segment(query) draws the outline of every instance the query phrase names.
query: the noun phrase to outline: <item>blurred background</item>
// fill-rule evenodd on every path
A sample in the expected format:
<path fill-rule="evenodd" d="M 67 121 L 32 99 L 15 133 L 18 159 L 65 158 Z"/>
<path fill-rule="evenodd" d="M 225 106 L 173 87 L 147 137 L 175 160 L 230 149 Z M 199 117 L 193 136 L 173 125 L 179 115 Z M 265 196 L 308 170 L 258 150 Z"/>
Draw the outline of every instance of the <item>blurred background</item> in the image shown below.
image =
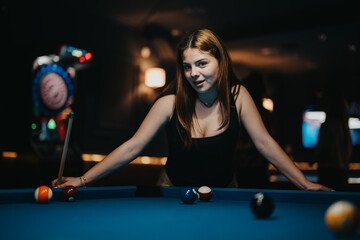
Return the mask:
<path fill-rule="evenodd" d="M 1 30 L 0 139 L 0 188 L 26 188 L 46 184 L 56 178 L 62 154 L 69 112 L 73 111 L 75 115 L 72 128 L 64 175 L 80 175 L 133 135 L 156 97 L 175 76 L 175 50 L 178 40 L 186 33 L 197 28 L 211 28 L 222 38 L 233 60 L 234 68 L 264 112 L 263 118 L 271 134 L 311 180 L 317 181 L 317 157 L 315 151 L 319 129 L 325 118 L 321 103 L 327 90 L 336 91 L 346 99 L 353 150 L 349 165 L 351 190 L 358 191 L 360 182 L 360 123 L 359 119 L 360 93 L 360 15 L 354 1 L 327 0 L 277 1 L 256 0 L 188 1 L 148 1 L 144 0 L 122 1 L 107 0 L 97 1 L 41 1 L 22 2 L 4 1 L 0 4 Z M 166 138 L 163 131 L 133 163 L 100 181 L 95 185 L 153 185 L 166 160 L 167 151 Z M 265 165 L 271 188 L 293 188 L 290 184 L 271 166 Z M 247 164 L 240 159 L 247 153 L 243 142 L 238 149 L 239 167 Z"/>

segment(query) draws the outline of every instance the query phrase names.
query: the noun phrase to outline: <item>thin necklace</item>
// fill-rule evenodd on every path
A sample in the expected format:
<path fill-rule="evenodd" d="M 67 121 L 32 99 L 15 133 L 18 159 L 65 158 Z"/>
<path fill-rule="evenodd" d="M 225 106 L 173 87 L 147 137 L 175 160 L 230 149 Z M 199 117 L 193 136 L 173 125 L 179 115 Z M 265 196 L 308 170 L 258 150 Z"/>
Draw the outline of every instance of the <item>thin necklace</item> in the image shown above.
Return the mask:
<path fill-rule="evenodd" d="M 215 97 L 214 101 L 210 102 L 206 102 L 202 101 L 199 97 L 199 101 L 206 107 L 209 108 L 215 103 L 217 99 Z"/>

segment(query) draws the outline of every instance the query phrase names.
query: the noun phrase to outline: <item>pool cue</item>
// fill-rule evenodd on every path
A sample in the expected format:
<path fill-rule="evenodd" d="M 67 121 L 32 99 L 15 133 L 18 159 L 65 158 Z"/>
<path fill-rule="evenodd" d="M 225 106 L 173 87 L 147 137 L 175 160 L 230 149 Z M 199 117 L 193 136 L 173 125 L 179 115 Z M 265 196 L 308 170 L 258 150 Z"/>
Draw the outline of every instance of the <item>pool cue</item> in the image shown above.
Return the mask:
<path fill-rule="evenodd" d="M 65 164 L 66 157 L 68 149 L 68 147 L 70 136 L 72 125 L 74 113 L 72 112 L 71 111 L 69 118 L 69 120 L 66 135 L 63 150 L 61 159 L 60 166 L 58 174 L 58 177 L 56 185 L 59 185 L 61 182 L 61 180 Z"/>

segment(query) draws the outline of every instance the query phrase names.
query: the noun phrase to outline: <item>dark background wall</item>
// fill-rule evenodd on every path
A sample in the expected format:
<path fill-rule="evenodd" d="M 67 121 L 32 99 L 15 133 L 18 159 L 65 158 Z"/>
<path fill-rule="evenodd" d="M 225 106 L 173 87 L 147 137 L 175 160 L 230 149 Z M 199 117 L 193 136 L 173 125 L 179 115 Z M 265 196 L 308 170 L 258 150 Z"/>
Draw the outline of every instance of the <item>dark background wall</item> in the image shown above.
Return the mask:
<path fill-rule="evenodd" d="M 34 149 L 30 142 L 31 123 L 34 119 L 31 93 L 33 78 L 32 63 L 40 55 L 58 54 L 61 45 L 65 44 L 85 49 L 93 53 L 93 59 L 87 68 L 77 70 L 75 100 L 73 107 L 76 117 L 74 121 L 72 140 L 79 154 L 84 153 L 108 154 L 114 148 L 133 135 L 160 90 L 142 89 L 144 60 L 140 55 L 140 48 L 145 45 L 152 47 L 153 54 L 146 64 L 166 68 L 168 82 L 174 78 L 174 51 L 179 35 L 173 32 L 175 28 L 180 34 L 197 27 L 209 27 L 216 30 L 224 40 L 234 60 L 235 69 L 240 78 L 245 78 L 253 71 L 260 71 L 264 78 L 269 96 L 273 98 L 275 105 L 273 116 L 274 136 L 283 147 L 291 145 L 295 160 L 304 161 L 312 154 L 311 149 L 304 149 L 301 144 L 301 130 L 302 112 L 306 106 L 317 103 L 324 86 L 335 85 L 344 92 L 349 101 L 360 101 L 359 45 L 359 16 L 353 9 L 352 2 L 332 1 L 306 1 L 289 4 L 281 0 L 273 6 L 260 2 L 224 1 L 221 6 L 215 1 L 209 1 L 207 7 L 196 1 L 169 2 L 161 1 L 154 3 L 140 1 L 125 5 L 112 1 L 43 1 L 20 3 L 5 1 L 1 6 L 1 31 L 0 133 L 0 150 L 33 153 Z M 166 156 L 166 139 L 163 131 L 142 154 L 153 156 Z M 276 57 L 283 60 L 277 65 L 266 65 L 266 58 L 273 61 Z M 272 56 L 260 55 L 264 48 L 276 51 Z M 250 55 L 243 60 L 238 58 L 251 51 L 257 58 L 251 61 Z M 328 38 L 325 42 L 318 39 L 320 33 L 326 33 Z M 356 51 L 347 51 L 350 45 L 354 47 Z M 359 161 L 357 154 L 353 161 Z"/>

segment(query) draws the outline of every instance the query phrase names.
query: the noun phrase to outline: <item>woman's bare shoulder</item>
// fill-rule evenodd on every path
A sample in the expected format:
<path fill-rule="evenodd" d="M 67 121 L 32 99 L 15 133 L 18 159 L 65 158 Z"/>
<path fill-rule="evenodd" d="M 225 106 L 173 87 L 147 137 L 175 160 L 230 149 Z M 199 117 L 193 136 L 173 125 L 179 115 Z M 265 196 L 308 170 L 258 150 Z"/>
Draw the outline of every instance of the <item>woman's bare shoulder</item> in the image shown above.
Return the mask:
<path fill-rule="evenodd" d="M 244 100 L 246 100 L 246 99 L 249 95 L 249 93 L 244 85 L 238 85 L 233 87 L 238 87 L 239 89 L 238 88 L 238 93 L 236 97 L 235 96 L 235 100 L 236 106 L 240 108 L 241 105 Z"/>
<path fill-rule="evenodd" d="M 157 99 L 155 103 L 167 105 L 174 105 L 175 103 L 175 95 L 173 94 L 169 95 L 166 95 Z"/>
<path fill-rule="evenodd" d="M 167 95 L 163 96 L 156 100 L 153 106 L 153 108 L 156 108 L 161 110 L 162 111 L 166 112 L 167 115 L 170 116 L 172 115 L 175 105 L 175 95 L 171 94 L 172 95 Z"/>

